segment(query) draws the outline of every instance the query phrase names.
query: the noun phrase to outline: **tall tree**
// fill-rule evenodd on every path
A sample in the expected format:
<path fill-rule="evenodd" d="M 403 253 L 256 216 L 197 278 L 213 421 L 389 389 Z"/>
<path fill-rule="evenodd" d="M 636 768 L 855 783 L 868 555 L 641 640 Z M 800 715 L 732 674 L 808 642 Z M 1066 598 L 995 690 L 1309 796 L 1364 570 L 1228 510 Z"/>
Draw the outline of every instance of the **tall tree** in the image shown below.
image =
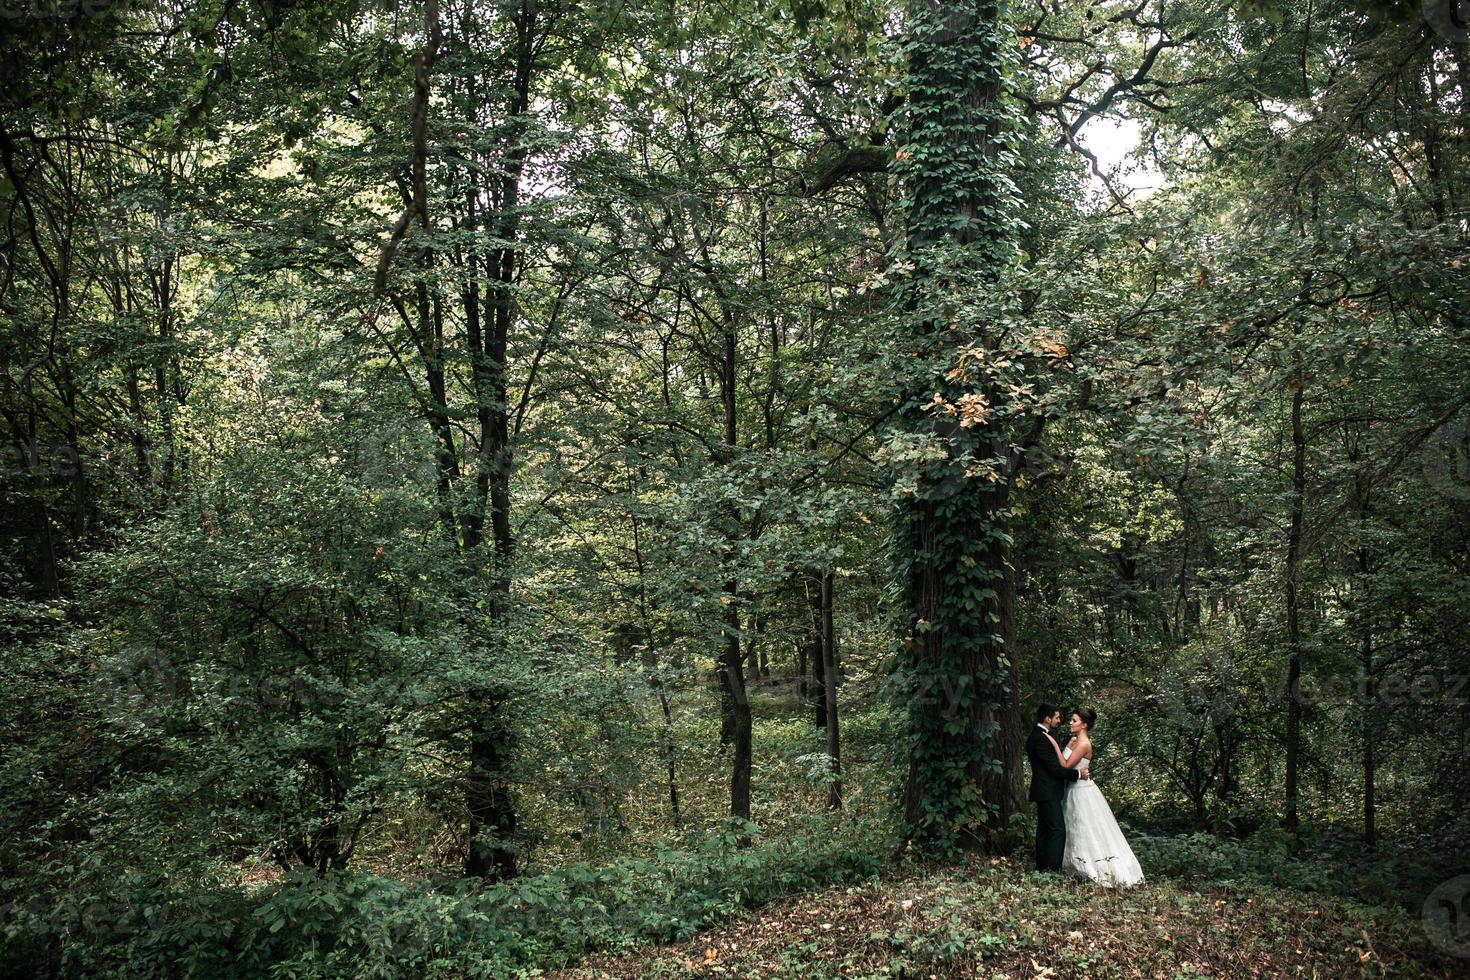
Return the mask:
<path fill-rule="evenodd" d="M 1009 146 L 1012 110 L 1005 93 L 1017 42 L 997 3 L 918 1 L 908 7 L 908 133 L 899 156 L 907 185 L 907 258 L 913 265 L 902 296 L 910 346 L 923 370 L 911 378 L 891 459 L 914 470 L 901 478 L 898 513 L 900 560 L 907 587 L 909 634 L 903 643 L 908 719 L 908 765 L 903 800 L 905 835 L 925 851 L 997 845 L 1017 804 L 1014 782 L 1020 738 L 1011 682 L 1012 583 L 1006 568 L 1011 483 L 1030 422 L 1005 384 L 1004 324 L 985 318 L 983 296 L 1015 254 L 1018 225 Z M 962 310 L 958 296 L 976 306 Z"/>

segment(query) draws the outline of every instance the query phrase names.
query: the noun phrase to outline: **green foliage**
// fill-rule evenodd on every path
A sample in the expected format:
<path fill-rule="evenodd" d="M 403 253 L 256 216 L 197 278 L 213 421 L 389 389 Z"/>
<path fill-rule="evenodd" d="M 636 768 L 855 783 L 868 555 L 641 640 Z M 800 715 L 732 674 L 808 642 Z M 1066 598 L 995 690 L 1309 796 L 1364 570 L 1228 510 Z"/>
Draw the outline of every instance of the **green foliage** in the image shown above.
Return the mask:
<path fill-rule="evenodd" d="M 10 972 L 147 975 L 503 975 L 643 938 L 672 939 L 773 895 L 868 872 L 889 844 L 870 812 L 910 791 L 899 835 L 935 856 L 1025 835 L 1015 707 L 1044 699 L 1099 708 L 1097 773 L 1152 875 L 1280 885 L 1409 904 L 1450 867 L 1413 858 L 1461 829 L 1470 760 L 1454 751 L 1470 689 L 1470 508 L 1465 295 L 1470 294 L 1468 57 L 1447 3 L 1005 4 L 438 5 L 444 42 L 427 80 L 426 157 L 414 160 L 415 66 L 431 6 L 245 0 L 197 5 L 45 3 L 4 19 L 0 141 L 0 501 L 0 891 Z M 980 927 L 944 901 L 881 937 L 908 968 L 967 969 L 973 953 L 1030 954 L 1043 933 Z M 837 776 L 812 705 L 813 575 L 834 582 L 845 820 L 811 819 Z M 729 658 L 750 679 L 752 824 L 730 824 L 732 709 L 710 677 Z M 1157 178 L 1152 193 L 1101 184 L 1088 157 L 1116 123 Z M 462 880 L 472 828 L 526 874 L 518 881 Z M 396 249 L 383 251 L 421 161 L 426 205 Z M 1300 831 L 1281 829 L 1285 753 L 1297 761 Z M 1058 902 L 1070 893 L 1009 883 L 1005 895 Z M 1079 950 L 1066 969 L 1089 975 L 1101 961 Z M 504 824 L 468 812 L 490 799 Z"/>
<path fill-rule="evenodd" d="M 1376 852 L 1365 850 L 1357 835 L 1335 829 L 1308 833 L 1300 841 L 1271 826 L 1239 839 L 1202 833 L 1168 836 L 1134 832 L 1129 835 L 1130 844 L 1150 875 L 1161 875 L 1212 888 L 1253 883 L 1353 899 L 1371 905 L 1398 906 L 1411 913 L 1420 913 L 1426 895 L 1441 882 L 1470 868 L 1461 857 L 1436 857 L 1436 841 L 1425 838 L 1404 838 Z"/>
<path fill-rule="evenodd" d="M 549 873 L 477 889 L 464 879 L 425 885 L 341 870 L 318 876 L 300 869 L 254 892 L 186 890 L 175 884 L 120 886 L 104 895 L 74 893 L 57 905 L 12 907 L 7 918 L 9 963 L 49 962 L 59 974 L 145 977 L 174 971 L 214 977 L 296 976 L 301 977 L 510 976 L 563 963 L 588 951 L 683 938 L 710 924 L 793 891 L 865 879 L 876 873 L 881 832 L 872 823 L 812 816 L 781 837 L 740 849 L 736 837 L 757 828 L 734 820 L 693 850 L 665 850 L 654 859 L 623 858 L 604 865 L 570 864 Z"/>
<path fill-rule="evenodd" d="M 118 790 L 136 806 L 188 820 L 163 840 L 213 838 L 219 847 L 263 848 L 280 864 L 301 862 L 320 871 L 345 865 L 369 823 L 390 804 L 443 778 L 413 761 L 449 707 L 486 667 L 474 626 L 455 613 L 455 597 L 464 584 L 458 561 L 435 528 L 435 514 L 418 495 L 344 479 L 332 443 L 302 427 L 286 449 L 249 441 L 224 460 L 193 500 L 151 525 L 138 526 L 84 574 L 96 618 L 91 656 L 111 689 L 104 692 L 110 717 L 101 735 L 132 754 Z M 157 844 L 162 827 L 132 828 Z"/>

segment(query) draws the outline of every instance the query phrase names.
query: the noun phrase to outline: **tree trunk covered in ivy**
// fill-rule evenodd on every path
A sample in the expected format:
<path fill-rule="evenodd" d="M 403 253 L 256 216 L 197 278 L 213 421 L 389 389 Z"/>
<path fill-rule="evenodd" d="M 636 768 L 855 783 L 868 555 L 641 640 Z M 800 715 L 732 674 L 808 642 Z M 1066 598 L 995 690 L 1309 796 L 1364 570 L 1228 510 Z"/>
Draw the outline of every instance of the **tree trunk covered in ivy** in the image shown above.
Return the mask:
<path fill-rule="evenodd" d="M 915 2 L 910 8 L 909 67 L 910 129 L 899 163 L 907 180 L 909 279 L 903 301 L 909 338 L 923 368 L 904 395 L 902 434 L 913 451 L 907 491 L 900 491 L 898 555 L 907 589 L 910 633 L 904 641 L 902 666 L 908 703 L 908 769 L 903 805 L 906 838 L 922 850 L 943 854 L 957 848 L 994 846 L 1017 804 L 1013 787 L 1019 754 L 1018 725 L 1010 684 L 1011 584 L 1007 576 L 1009 487 L 1006 479 L 1016 420 L 1007 418 L 988 357 L 999 345 L 994 329 L 982 321 L 960 325 L 946 305 L 977 285 L 985 289 L 1013 254 L 1013 188 L 1007 176 L 1005 78 L 1009 51 L 1016 47 L 996 4 Z M 966 373 L 966 357 L 981 366 L 976 378 Z"/>

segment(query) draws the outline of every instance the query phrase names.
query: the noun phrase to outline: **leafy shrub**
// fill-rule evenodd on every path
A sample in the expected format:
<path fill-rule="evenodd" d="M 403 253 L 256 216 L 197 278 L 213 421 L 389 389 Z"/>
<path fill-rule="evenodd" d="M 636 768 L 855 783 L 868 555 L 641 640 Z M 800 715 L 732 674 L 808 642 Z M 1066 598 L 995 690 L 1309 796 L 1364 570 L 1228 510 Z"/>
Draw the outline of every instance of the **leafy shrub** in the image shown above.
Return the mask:
<path fill-rule="evenodd" d="M 1444 858 L 1430 858 L 1435 852 L 1428 842 L 1413 839 L 1397 840 L 1369 853 L 1356 835 L 1338 831 L 1304 832 L 1295 843 L 1283 829 L 1265 825 L 1241 841 L 1200 832 L 1173 837 L 1131 832 L 1130 841 L 1146 874 L 1172 877 L 1200 884 L 1256 883 L 1352 898 L 1371 904 L 1396 905 L 1417 911 L 1427 893 L 1448 876 L 1465 869 L 1446 866 Z"/>
<path fill-rule="evenodd" d="M 754 825 L 732 819 L 696 849 L 663 851 L 656 860 L 627 857 L 600 867 L 577 863 L 546 874 L 481 887 L 468 880 L 418 884 L 340 870 L 319 876 L 302 867 L 254 894 L 235 889 L 190 891 L 120 879 L 111 894 L 75 896 L 67 901 L 76 908 L 15 906 L 6 920 L 7 952 L 0 966 L 45 964 L 40 974 L 145 977 L 193 975 L 215 978 L 286 976 L 302 978 L 489 975 L 503 977 L 572 960 L 593 950 L 684 938 L 715 922 L 790 892 L 871 877 L 878 869 L 882 830 L 873 822 L 814 815 L 781 838 L 738 849 L 735 839 Z M 109 912 L 88 922 L 76 911 L 91 905 Z"/>

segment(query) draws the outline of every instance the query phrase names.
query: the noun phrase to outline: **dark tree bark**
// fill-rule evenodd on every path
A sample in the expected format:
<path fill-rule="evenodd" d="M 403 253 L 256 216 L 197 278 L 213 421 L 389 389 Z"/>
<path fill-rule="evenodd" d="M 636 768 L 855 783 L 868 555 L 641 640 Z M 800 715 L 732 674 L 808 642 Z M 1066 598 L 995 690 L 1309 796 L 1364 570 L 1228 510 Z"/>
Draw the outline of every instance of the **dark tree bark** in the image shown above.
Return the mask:
<path fill-rule="evenodd" d="M 734 749 L 731 764 L 730 789 L 730 815 L 748 820 L 750 816 L 752 746 L 752 718 L 744 677 L 740 636 L 740 591 L 738 579 L 732 577 L 724 585 L 725 612 L 723 653 L 720 664 L 722 683 L 722 729 L 727 729 Z M 737 407 L 737 338 L 733 325 L 726 324 L 723 334 L 723 355 L 719 366 L 719 379 L 724 418 L 723 454 L 731 459 L 738 448 Z M 732 508 L 726 517 L 732 527 L 738 526 L 739 518 Z"/>
<path fill-rule="evenodd" d="M 1363 823 L 1365 844 L 1370 848 L 1376 847 L 1376 770 L 1375 743 L 1377 728 L 1374 707 L 1377 696 L 1377 680 L 1375 672 L 1374 637 L 1371 621 L 1364 612 L 1361 616 L 1359 641 L 1361 664 L 1364 676 L 1364 704 L 1362 717 Z M 1368 570 L 1367 549 L 1359 549 L 1359 572 L 1365 575 Z"/>
<path fill-rule="evenodd" d="M 828 809 L 841 809 L 843 792 L 841 775 L 835 635 L 833 625 L 833 573 L 825 569 L 821 576 L 822 590 L 822 642 L 826 738 L 826 751 L 831 760 L 833 780 L 829 787 Z"/>
<path fill-rule="evenodd" d="M 732 579 L 725 584 L 725 595 L 732 597 L 724 621 L 724 645 L 719 667 L 722 689 L 721 706 L 722 724 L 728 728 L 733 751 L 730 780 L 730 815 L 746 819 L 750 818 L 752 745 L 752 718 L 742 668 L 738 610 L 736 600 L 738 596 L 738 582 Z"/>
<path fill-rule="evenodd" d="M 1288 531 L 1285 604 L 1288 653 L 1287 676 L 1287 724 L 1285 754 L 1285 826 L 1294 830 L 1299 826 L 1299 770 L 1301 746 L 1301 643 L 1299 613 L 1299 590 L 1305 486 L 1305 440 L 1302 419 L 1303 391 L 1303 374 L 1300 354 L 1294 350 L 1291 389 L 1292 490 L 1290 501 L 1290 521 Z M 1299 336 L 1301 329 L 1297 327 L 1293 334 Z"/>
<path fill-rule="evenodd" d="M 1213 726 L 1218 752 L 1216 799 L 1222 808 L 1228 806 L 1234 793 L 1235 775 L 1236 734 L 1234 717 L 1222 719 Z"/>
<path fill-rule="evenodd" d="M 505 750 L 513 739 L 506 723 L 506 708 L 498 692 L 492 691 L 481 695 L 480 703 L 474 706 L 472 720 L 469 769 L 466 795 L 470 840 L 465 863 L 466 875 L 486 879 L 509 878 L 517 875 L 516 850 L 513 841 L 517 824 L 508 776 L 509 762 Z"/>
<path fill-rule="evenodd" d="M 1376 771 L 1375 740 L 1377 736 L 1377 721 L 1374 707 L 1377 697 L 1377 683 L 1375 659 L 1375 638 L 1370 596 L 1370 576 L 1373 566 L 1367 531 L 1370 514 L 1370 492 L 1361 471 L 1354 481 L 1354 499 L 1357 522 L 1358 539 L 1354 554 L 1358 579 L 1354 588 L 1352 618 L 1357 632 L 1360 662 L 1364 685 L 1361 723 L 1363 791 L 1362 809 L 1364 842 L 1370 848 L 1376 847 Z M 1358 465 L 1357 454 L 1353 451 L 1348 458 Z"/>
<path fill-rule="evenodd" d="M 796 664 L 796 674 L 798 681 L 798 692 L 801 703 L 805 704 L 809 702 L 809 681 L 807 667 L 808 653 L 808 644 L 802 640 L 798 640 L 794 645 Z"/>
<path fill-rule="evenodd" d="M 473 501 L 462 521 L 465 550 L 472 554 L 483 550 L 485 516 L 488 505 L 491 546 L 490 608 L 497 625 L 509 614 L 514 543 L 509 514 L 512 458 L 507 365 L 509 339 L 516 315 L 512 290 L 519 264 L 520 192 L 528 150 L 524 137 L 524 115 L 529 109 L 540 17 L 537 3 L 522 0 L 510 15 L 514 31 L 511 97 L 506 116 L 504 158 L 498 166 L 480 166 L 466 198 L 465 222 L 473 231 L 482 228 L 478 205 L 483 176 L 494 175 L 487 197 L 495 210 L 485 223 L 497 244 L 486 260 L 489 288 L 483 317 L 477 289 L 482 269 L 473 257 L 463 291 L 467 341 L 479 434 Z M 513 834 L 517 819 L 504 776 L 513 734 L 501 715 L 502 692 L 487 692 L 485 709 L 471 716 L 479 720 L 472 732 L 470 766 L 473 787 L 469 812 L 471 831 L 483 826 L 502 839 Z M 509 844 L 469 854 L 466 873 L 483 877 L 506 877 L 516 874 L 513 846 Z M 466 7 L 464 29 L 467 35 L 474 24 Z"/>
<path fill-rule="evenodd" d="M 826 661 L 824 639 L 824 595 L 821 572 L 808 576 L 805 587 L 807 607 L 807 654 L 805 659 L 810 663 L 812 673 L 808 691 L 813 724 L 818 727 L 825 727 L 827 718 L 826 697 Z"/>
<path fill-rule="evenodd" d="M 654 685 L 658 695 L 663 719 L 662 750 L 666 766 L 666 778 L 672 824 L 676 830 L 682 827 L 676 767 L 671 707 L 669 698 L 663 684 L 655 679 Z"/>

